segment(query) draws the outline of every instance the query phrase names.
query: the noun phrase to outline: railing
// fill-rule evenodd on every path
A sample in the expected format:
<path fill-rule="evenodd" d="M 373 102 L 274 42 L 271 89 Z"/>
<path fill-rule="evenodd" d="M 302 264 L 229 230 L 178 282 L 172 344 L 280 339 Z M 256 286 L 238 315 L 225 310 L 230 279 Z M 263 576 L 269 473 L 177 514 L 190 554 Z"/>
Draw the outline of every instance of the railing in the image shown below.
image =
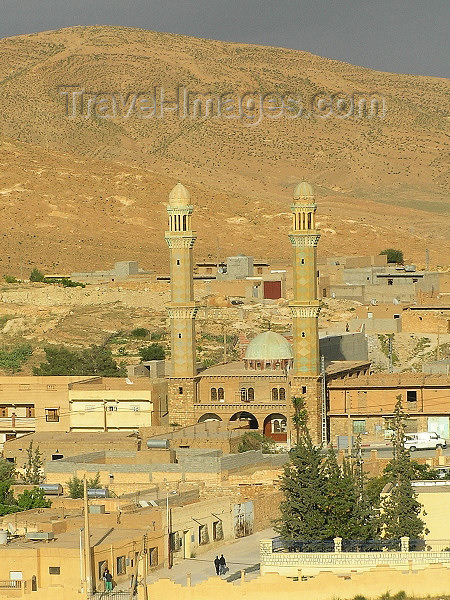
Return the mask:
<path fill-rule="evenodd" d="M 396 539 L 352 540 L 348 540 L 342 539 L 342 552 L 372 552 L 395 551 L 401 551 L 401 539 Z"/>
<path fill-rule="evenodd" d="M 4 580 L 0 581 L 0 589 L 22 589 L 22 586 L 25 587 L 25 582 L 21 580 Z"/>
<path fill-rule="evenodd" d="M 283 540 L 280 538 L 275 538 L 272 542 L 272 552 L 284 552 L 288 553 L 295 552 L 335 552 L 335 545 L 333 540 Z"/>

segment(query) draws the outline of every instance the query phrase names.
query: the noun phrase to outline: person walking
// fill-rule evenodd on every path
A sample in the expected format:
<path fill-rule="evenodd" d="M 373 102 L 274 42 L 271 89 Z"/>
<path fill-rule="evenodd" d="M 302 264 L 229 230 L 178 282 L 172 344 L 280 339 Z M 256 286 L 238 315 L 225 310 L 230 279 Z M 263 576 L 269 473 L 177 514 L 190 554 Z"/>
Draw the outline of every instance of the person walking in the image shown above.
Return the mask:
<path fill-rule="evenodd" d="M 218 556 L 216 556 L 214 560 L 214 564 L 217 576 L 218 575 L 220 574 L 220 560 Z"/>
<path fill-rule="evenodd" d="M 103 576 L 103 578 L 105 582 L 105 591 L 108 592 L 112 591 L 113 587 L 113 579 L 109 569 L 105 569 Z"/>
<path fill-rule="evenodd" d="M 226 566 L 226 561 L 222 553 L 219 560 L 219 570 L 221 575 L 225 574 Z"/>

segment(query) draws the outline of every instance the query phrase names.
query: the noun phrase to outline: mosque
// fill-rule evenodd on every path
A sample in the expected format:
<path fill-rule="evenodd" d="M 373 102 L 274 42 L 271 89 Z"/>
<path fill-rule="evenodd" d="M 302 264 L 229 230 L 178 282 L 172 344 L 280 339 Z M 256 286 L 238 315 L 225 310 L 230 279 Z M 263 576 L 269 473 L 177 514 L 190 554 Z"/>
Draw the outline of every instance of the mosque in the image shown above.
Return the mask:
<path fill-rule="evenodd" d="M 169 223 L 165 236 L 169 248 L 170 260 L 171 301 L 166 305 L 171 327 L 171 373 L 168 379 L 168 396 L 170 420 L 184 426 L 211 420 L 244 422 L 250 429 L 258 429 L 276 441 L 289 443 L 294 440 L 292 418 L 294 414 L 293 397 L 301 397 L 305 400 L 309 418 L 308 423 L 313 440 L 318 443 L 327 439 L 327 408 L 326 383 L 333 379 L 368 373 L 370 365 L 367 360 L 330 362 L 323 374 L 320 366 L 318 320 L 320 305 L 317 294 L 317 246 L 321 235 L 315 224 L 316 206 L 312 186 L 304 181 L 295 186 L 291 207 L 292 223 L 289 238 L 293 248 L 293 299 L 289 304 L 292 316 L 293 345 L 281 335 L 271 331 L 262 332 L 249 343 L 243 360 L 214 366 L 198 373 L 196 366 L 195 320 L 197 309 L 194 299 L 193 278 L 193 248 L 197 234 L 192 228 L 193 207 L 188 190 L 179 182 L 171 191 L 167 208 Z"/>

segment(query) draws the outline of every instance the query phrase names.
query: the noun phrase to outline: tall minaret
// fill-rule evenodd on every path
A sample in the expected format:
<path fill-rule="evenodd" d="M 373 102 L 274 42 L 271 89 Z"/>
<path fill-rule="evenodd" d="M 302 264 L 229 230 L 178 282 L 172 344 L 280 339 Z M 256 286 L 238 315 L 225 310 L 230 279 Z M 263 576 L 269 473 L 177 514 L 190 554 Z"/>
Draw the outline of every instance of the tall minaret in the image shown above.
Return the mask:
<path fill-rule="evenodd" d="M 170 250 L 171 302 L 166 306 L 171 324 L 171 373 L 169 379 L 168 399 L 169 403 L 169 417 L 172 422 L 176 422 L 182 425 L 191 424 L 193 420 L 193 406 L 195 399 L 195 381 L 196 369 L 195 346 L 195 319 L 197 308 L 194 301 L 193 280 L 193 246 L 196 239 L 196 235 L 191 226 L 193 207 L 190 203 L 190 195 L 188 191 L 180 182 L 170 191 L 167 209 L 169 217 L 169 230 L 165 232 L 165 238 Z"/>
<path fill-rule="evenodd" d="M 320 305 L 317 296 L 317 246 L 320 234 L 315 225 L 316 204 L 311 186 L 305 182 L 301 182 L 295 187 L 293 204 L 291 206 L 292 216 L 292 227 L 289 237 L 294 250 L 293 275 L 293 300 L 289 305 L 291 309 L 293 320 L 293 330 L 294 364 L 291 372 L 292 380 L 292 395 L 300 396 L 305 398 L 309 417 L 309 428 L 314 441 L 320 441 L 321 403 L 319 353 L 318 320 Z"/>

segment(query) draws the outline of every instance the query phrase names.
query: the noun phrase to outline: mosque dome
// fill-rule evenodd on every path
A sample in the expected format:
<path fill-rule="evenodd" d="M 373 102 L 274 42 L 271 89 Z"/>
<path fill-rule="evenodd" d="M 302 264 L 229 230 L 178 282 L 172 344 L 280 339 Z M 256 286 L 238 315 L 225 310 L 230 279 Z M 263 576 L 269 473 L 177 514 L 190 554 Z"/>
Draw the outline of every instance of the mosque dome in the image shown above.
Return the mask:
<path fill-rule="evenodd" d="M 293 358 L 293 351 L 289 342 L 281 335 L 272 331 L 266 331 L 255 337 L 249 344 L 244 357 L 244 361 L 247 367 L 254 368 L 283 368 L 292 362 Z"/>
<path fill-rule="evenodd" d="M 179 181 L 171 191 L 169 195 L 169 205 L 174 208 L 181 207 L 185 207 L 190 205 L 190 193 Z"/>
<path fill-rule="evenodd" d="M 305 181 L 303 181 L 299 183 L 295 187 L 293 195 L 295 201 L 297 199 L 304 198 L 313 197 L 314 195 L 313 190 L 311 185 Z"/>

